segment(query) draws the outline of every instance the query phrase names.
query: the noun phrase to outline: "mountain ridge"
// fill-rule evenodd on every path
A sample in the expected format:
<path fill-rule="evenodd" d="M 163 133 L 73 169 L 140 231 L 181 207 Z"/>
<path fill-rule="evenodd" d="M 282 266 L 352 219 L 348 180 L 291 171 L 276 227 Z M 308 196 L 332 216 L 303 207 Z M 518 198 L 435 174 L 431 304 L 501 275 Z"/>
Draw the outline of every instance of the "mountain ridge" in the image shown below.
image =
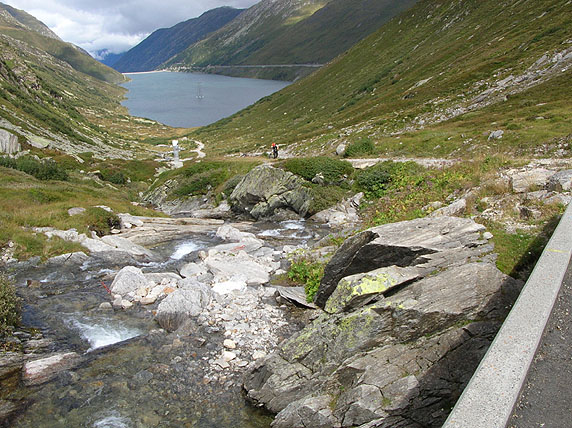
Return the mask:
<path fill-rule="evenodd" d="M 244 9 L 236 9 L 229 7 L 221 7 L 208 11 L 197 17 L 179 23 L 172 27 L 159 29 L 155 31 L 140 43 L 122 55 L 111 67 L 121 72 L 134 72 L 151 71 L 157 69 L 165 62 L 192 44 L 202 39 L 209 34 L 223 26 L 241 13 Z"/>

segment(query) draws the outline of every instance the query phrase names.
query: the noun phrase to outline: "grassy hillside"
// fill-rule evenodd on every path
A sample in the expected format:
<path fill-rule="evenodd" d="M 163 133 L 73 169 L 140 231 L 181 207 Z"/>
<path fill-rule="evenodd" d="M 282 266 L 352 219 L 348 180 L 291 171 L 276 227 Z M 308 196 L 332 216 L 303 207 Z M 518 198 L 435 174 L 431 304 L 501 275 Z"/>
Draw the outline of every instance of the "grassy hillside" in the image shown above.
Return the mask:
<path fill-rule="evenodd" d="M 264 0 L 250 8 L 230 23 L 206 39 L 195 44 L 168 61 L 166 65 L 174 68 L 181 67 L 200 68 L 216 66 L 240 66 L 229 68 L 214 67 L 217 73 L 236 75 L 260 75 L 260 69 L 239 67 L 247 65 L 304 64 L 319 64 L 327 62 L 359 41 L 397 14 L 414 4 L 419 0 L 408 0 L 396 2 L 392 0 L 350 0 L 274 1 Z M 262 76 L 288 80 L 297 77 L 299 72 L 306 74 L 314 70 L 292 67 L 292 70 L 278 69 L 266 69 Z"/>
<path fill-rule="evenodd" d="M 217 30 L 233 19 L 244 10 L 227 7 L 222 7 L 205 12 L 199 17 L 182 22 L 170 28 L 160 29 L 154 32 L 147 38 L 124 54 L 117 62 L 113 64 L 113 68 L 121 72 L 138 72 L 155 70 L 163 63 L 198 41 L 204 38 L 210 33 Z"/>
<path fill-rule="evenodd" d="M 197 131 L 192 137 L 202 140 L 213 153 L 245 152 L 266 149 L 269 141 L 276 141 L 293 153 L 331 153 L 340 142 L 351 144 L 366 140 L 373 144 L 371 155 L 472 156 L 479 152 L 532 153 L 539 147 L 570 134 L 572 121 L 570 55 L 572 36 L 572 13 L 570 3 L 560 0 L 505 0 L 423 1 L 409 11 L 396 18 L 325 68 L 227 119 Z M 487 141 L 490 130 L 504 130 L 502 140 Z"/>
<path fill-rule="evenodd" d="M 120 83 L 126 80 L 121 74 L 97 61 L 86 52 L 77 47 L 58 38 L 49 28 L 32 16 L 23 11 L 15 9 L 0 3 L 0 33 L 24 42 L 49 54 L 69 64 L 76 70 L 101 80 L 112 83 Z"/>

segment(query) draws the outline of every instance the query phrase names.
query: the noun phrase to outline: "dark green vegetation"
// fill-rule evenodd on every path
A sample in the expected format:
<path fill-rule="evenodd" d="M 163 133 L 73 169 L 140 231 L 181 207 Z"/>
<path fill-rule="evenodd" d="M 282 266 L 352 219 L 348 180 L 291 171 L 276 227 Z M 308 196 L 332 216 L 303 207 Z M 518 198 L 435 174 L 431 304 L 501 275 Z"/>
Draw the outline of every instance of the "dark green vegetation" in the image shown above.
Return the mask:
<path fill-rule="evenodd" d="M 199 40 L 203 39 L 210 33 L 219 29 L 240 14 L 244 10 L 227 7 L 221 7 L 204 13 L 199 17 L 182 22 L 170 28 L 156 30 L 144 40 L 124 54 L 118 61 L 113 64 L 113 68 L 121 72 L 134 72 L 149 71 L 157 69 L 165 62 Z"/>
<path fill-rule="evenodd" d="M 5 275 L 0 275 L 0 337 L 9 332 L 10 328 L 18 326 L 21 320 L 21 301 L 17 295 L 14 287 Z"/>
<path fill-rule="evenodd" d="M 172 180 L 176 182 L 170 193 L 170 198 L 184 198 L 199 195 L 204 195 L 209 194 L 218 198 L 222 198 L 223 192 L 227 197 L 231 193 L 234 187 L 246 173 L 259 164 L 260 160 L 237 160 L 233 161 L 227 160 L 213 160 L 190 164 L 177 170 L 164 172 L 158 178 L 153 185 L 151 189 L 152 190 Z"/>
<path fill-rule="evenodd" d="M 166 65 L 173 67 L 202 68 L 216 66 L 228 66 L 292 64 L 324 64 L 343 52 L 374 31 L 390 19 L 411 6 L 419 0 L 343 0 L 277 1 L 264 0 L 253 6 L 220 30 L 185 50 L 168 61 Z M 257 68 L 216 68 L 217 73 L 224 74 L 263 77 L 285 80 L 293 80 L 301 74 L 306 75 L 314 69 L 296 67 L 259 69 Z"/>
<path fill-rule="evenodd" d="M 494 153 L 506 153 L 525 156 L 532 153 L 541 145 L 570 134 L 571 105 L 569 101 L 572 72 L 565 67 L 546 72 L 532 87 L 530 79 L 506 84 L 506 89 L 495 91 L 500 81 L 511 76 L 524 76 L 529 71 L 549 69 L 552 57 L 570 47 L 572 25 L 569 5 L 562 1 L 507 0 L 423 1 L 392 21 L 321 70 L 223 121 L 198 130 L 195 136 L 205 142 L 212 152 L 223 153 L 230 147 L 246 152 L 260 150 L 261 142 L 270 139 L 295 153 L 332 153 L 340 142 L 355 143 L 368 138 L 374 146 L 371 155 L 450 156 L 471 156 Z M 502 141 L 487 141 L 488 133 L 496 128 L 505 131 Z M 547 53 L 547 63 L 535 65 Z M 488 94 L 478 97 L 486 90 L 492 90 Z"/>
<path fill-rule="evenodd" d="M 0 166 L 3 167 L 15 169 L 26 173 L 40 180 L 58 180 L 65 181 L 69 178 L 67 172 L 54 161 L 49 159 L 41 161 L 31 157 L 24 156 L 17 159 L 6 157 L 0 157 Z"/>

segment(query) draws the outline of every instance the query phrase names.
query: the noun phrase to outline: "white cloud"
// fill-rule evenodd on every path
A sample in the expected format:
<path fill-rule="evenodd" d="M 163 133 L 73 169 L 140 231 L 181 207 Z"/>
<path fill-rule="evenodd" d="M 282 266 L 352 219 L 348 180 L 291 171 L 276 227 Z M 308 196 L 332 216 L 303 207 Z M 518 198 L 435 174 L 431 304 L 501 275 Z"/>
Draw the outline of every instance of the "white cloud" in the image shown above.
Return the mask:
<path fill-rule="evenodd" d="M 39 19 L 64 40 L 76 44 L 91 53 L 106 48 L 115 53 L 120 53 L 135 45 L 156 29 L 169 27 L 186 20 L 199 16 L 205 11 L 222 6 L 230 6 L 240 8 L 249 7 L 258 0 L 160 0 L 55 0 L 2 0 L 13 7 L 24 10 Z"/>

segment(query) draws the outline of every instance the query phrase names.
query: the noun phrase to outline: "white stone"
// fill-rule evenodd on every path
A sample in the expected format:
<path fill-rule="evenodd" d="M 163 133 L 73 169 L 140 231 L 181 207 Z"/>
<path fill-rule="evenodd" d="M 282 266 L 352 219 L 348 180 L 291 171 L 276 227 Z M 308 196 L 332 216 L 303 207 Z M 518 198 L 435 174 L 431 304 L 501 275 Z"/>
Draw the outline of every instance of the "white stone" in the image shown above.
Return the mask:
<path fill-rule="evenodd" d="M 255 350 L 252 356 L 253 360 L 257 360 L 266 357 L 266 352 L 258 350 L 256 352 Z"/>
<path fill-rule="evenodd" d="M 235 359 L 237 356 L 234 352 L 228 351 L 223 351 L 222 355 L 221 357 L 223 361 L 229 362 Z"/>
<path fill-rule="evenodd" d="M 213 291 L 221 295 L 225 295 L 233 292 L 234 291 L 242 291 L 246 290 L 247 286 L 245 281 L 239 280 L 230 280 L 228 281 L 220 282 L 213 284 Z"/>
<path fill-rule="evenodd" d="M 223 343 L 223 346 L 228 349 L 236 349 L 236 344 L 233 340 L 229 339 L 225 339 Z"/>

